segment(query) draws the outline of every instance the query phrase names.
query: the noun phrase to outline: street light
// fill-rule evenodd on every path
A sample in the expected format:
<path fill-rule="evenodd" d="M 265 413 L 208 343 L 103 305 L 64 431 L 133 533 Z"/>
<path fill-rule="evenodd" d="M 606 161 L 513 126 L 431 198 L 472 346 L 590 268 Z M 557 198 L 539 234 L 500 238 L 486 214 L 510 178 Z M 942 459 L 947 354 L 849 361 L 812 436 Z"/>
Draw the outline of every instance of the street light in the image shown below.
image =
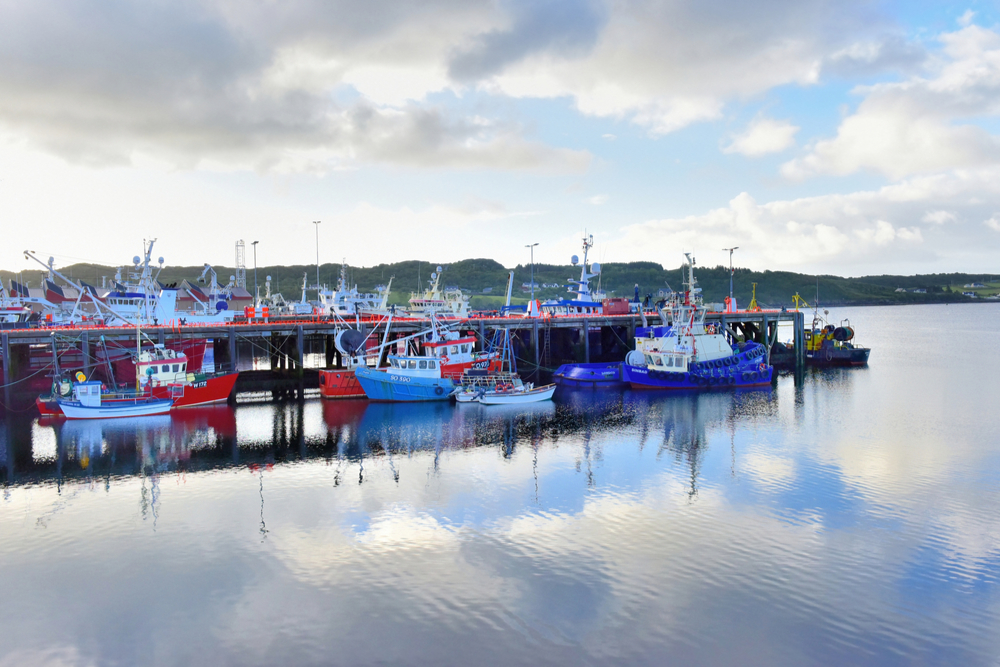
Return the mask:
<path fill-rule="evenodd" d="M 730 307 L 732 307 L 733 293 L 733 277 L 734 273 L 732 257 L 735 250 L 740 247 L 733 247 L 731 248 L 724 248 L 723 251 L 728 251 L 730 256 Z"/>
<path fill-rule="evenodd" d="M 531 251 L 531 297 L 532 303 L 534 300 L 534 290 L 533 267 L 533 248 L 538 245 L 537 241 L 535 244 L 526 245 Z"/>
<path fill-rule="evenodd" d="M 318 293 L 320 289 L 319 272 L 319 253 L 318 232 L 321 221 L 313 221 L 316 231 L 316 288 Z"/>
<path fill-rule="evenodd" d="M 260 241 L 253 241 L 252 243 L 254 258 L 254 283 L 255 287 L 254 298 L 254 307 L 256 308 L 258 305 L 258 299 L 259 293 L 257 281 L 257 273 L 256 250 L 256 246 Z"/>

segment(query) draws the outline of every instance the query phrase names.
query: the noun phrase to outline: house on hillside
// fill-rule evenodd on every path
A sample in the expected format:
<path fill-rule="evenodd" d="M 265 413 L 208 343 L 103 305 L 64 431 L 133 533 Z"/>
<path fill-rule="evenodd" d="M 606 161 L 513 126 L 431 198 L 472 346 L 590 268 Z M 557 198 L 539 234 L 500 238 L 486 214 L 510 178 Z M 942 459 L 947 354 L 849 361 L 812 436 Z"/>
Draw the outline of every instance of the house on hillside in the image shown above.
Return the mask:
<path fill-rule="evenodd" d="M 977 289 L 986 288 L 986 284 L 975 282 L 972 283 L 966 284 L 964 286 L 965 289 Z"/>
<path fill-rule="evenodd" d="M 961 293 L 963 294 L 961 295 L 966 296 L 972 298 L 978 298 L 978 296 L 976 292 L 970 291 L 965 291 Z"/>
<path fill-rule="evenodd" d="M 908 289 L 904 288 L 900 287 L 901 288 L 896 288 L 895 291 L 897 293 L 906 293 Z"/>
<path fill-rule="evenodd" d="M 911 293 L 920 294 L 926 294 L 927 290 L 923 288 L 914 288 Z"/>

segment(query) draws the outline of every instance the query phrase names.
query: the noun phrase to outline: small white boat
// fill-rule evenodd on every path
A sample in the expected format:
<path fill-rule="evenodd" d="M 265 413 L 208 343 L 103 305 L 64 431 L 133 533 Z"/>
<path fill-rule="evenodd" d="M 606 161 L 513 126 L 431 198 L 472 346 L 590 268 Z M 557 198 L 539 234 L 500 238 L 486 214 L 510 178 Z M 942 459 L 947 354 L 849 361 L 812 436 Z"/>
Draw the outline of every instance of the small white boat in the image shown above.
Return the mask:
<path fill-rule="evenodd" d="M 98 419 L 145 416 L 168 413 L 173 403 L 173 399 L 160 399 L 125 396 L 108 397 L 109 400 L 103 400 L 101 381 L 81 381 L 73 384 L 73 399 L 58 398 L 57 402 L 64 416 L 69 419 Z"/>
<path fill-rule="evenodd" d="M 489 391 L 481 393 L 476 400 L 485 405 L 506 405 L 531 403 L 551 400 L 556 387 L 554 383 L 537 388 L 526 386 L 521 389 L 515 389 L 508 391 Z"/>

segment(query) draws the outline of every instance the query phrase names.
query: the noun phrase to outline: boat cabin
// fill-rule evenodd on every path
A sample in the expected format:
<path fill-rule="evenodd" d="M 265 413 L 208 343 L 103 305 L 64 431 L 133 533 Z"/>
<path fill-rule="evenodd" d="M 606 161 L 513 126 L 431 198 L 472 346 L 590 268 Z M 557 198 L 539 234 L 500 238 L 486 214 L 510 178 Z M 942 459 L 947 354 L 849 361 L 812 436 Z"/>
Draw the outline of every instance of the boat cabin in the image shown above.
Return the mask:
<path fill-rule="evenodd" d="M 390 355 L 388 358 L 389 368 L 385 370 L 391 374 L 409 377 L 434 378 L 441 378 L 441 362 L 433 358 L 423 357 L 407 357 Z"/>
<path fill-rule="evenodd" d="M 141 351 L 136 362 L 136 374 L 140 383 L 155 386 L 162 386 L 188 382 L 187 357 L 181 352 L 166 348 L 161 345 L 155 345 L 152 349 Z"/>
<path fill-rule="evenodd" d="M 655 370 L 671 372 L 686 372 L 688 368 L 689 359 L 687 354 L 672 351 L 646 350 L 644 354 L 647 366 L 651 370 Z"/>
<path fill-rule="evenodd" d="M 73 386 L 73 399 L 85 407 L 101 407 L 102 383 L 99 381 L 93 381 L 76 382 Z"/>
<path fill-rule="evenodd" d="M 456 333 L 451 336 L 446 335 L 444 339 L 433 342 L 424 342 L 424 348 L 429 356 L 440 360 L 443 365 L 450 365 L 472 363 L 475 345 L 475 338 L 471 336 L 465 337 L 458 337 Z"/>

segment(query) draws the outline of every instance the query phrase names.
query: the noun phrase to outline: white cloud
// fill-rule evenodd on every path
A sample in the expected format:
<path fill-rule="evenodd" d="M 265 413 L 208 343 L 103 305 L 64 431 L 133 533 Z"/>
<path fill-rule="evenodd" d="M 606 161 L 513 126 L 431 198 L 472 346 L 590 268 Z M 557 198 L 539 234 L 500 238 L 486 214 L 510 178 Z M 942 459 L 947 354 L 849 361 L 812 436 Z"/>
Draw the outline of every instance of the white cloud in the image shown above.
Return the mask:
<path fill-rule="evenodd" d="M 939 225 L 948 223 L 952 223 L 956 221 L 957 217 L 953 212 L 942 210 L 937 210 L 933 211 L 929 211 L 922 217 L 922 221 L 925 222 Z"/>
<path fill-rule="evenodd" d="M 587 198 L 586 201 L 589 204 L 597 206 L 601 205 L 607 202 L 609 198 L 607 194 L 602 194 Z"/>
<path fill-rule="evenodd" d="M 970 26 L 956 32 L 940 35 L 944 55 L 935 61 L 930 77 L 914 77 L 900 83 L 885 83 L 857 90 L 866 96 L 856 111 L 842 121 L 834 138 L 815 142 L 806 155 L 782 165 L 782 174 L 797 179 L 819 174 L 845 175 L 861 170 L 872 170 L 897 180 L 915 174 L 1000 164 L 1000 140 L 981 127 L 959 121 L 1000 114 L 1000 34 L 977 26 Z"/>
<path fill-rule="evenodd" d="M 734 198 L 728 206 L 685 217 L 656 219 L 625 226 L 617 237 L 604 244 L 610 256 L 655 261 L 671 265 L 684 250 L 710 254 L 700 258 L 703 265 L 726 260 L 717 249 L 739 244 L 741 265 L 761 268 L 856 275 L 891 272 L 910 273 L 953 269 L 957 257 L 968 270 L 985 270 L 995 264 L 996 242 L 984 242 L 980 226 L 962 221 L 988 219 L 984 224 L 1000 232 L 1000 213 L 989 218 L 1000 206 L 1000 167 L 951 174 L 917 177 L 875 190 L 759 203 L 746 192 Z M 677 258 L 663 257 L 662 248 L 670 248 Z"/>
<path fill-rule="evenodd" d="M 966 27 L 972 24 L 972 22 L 976 14 L 973 10 L 967 9 L 958 19 L 958 24 L 963 27 Z"/>
<path fill-rule="evenodd" d="M 763 117 L 756 119 L 749 124 L 743 133 L 734 136 L 730 144 L 722 150 L 726 153 L 739 153 L 753 157 L 783 151 L 793 146 L 795 142 L 794 137 L 800 128 L 785 120 L 777 120 Z"/>

